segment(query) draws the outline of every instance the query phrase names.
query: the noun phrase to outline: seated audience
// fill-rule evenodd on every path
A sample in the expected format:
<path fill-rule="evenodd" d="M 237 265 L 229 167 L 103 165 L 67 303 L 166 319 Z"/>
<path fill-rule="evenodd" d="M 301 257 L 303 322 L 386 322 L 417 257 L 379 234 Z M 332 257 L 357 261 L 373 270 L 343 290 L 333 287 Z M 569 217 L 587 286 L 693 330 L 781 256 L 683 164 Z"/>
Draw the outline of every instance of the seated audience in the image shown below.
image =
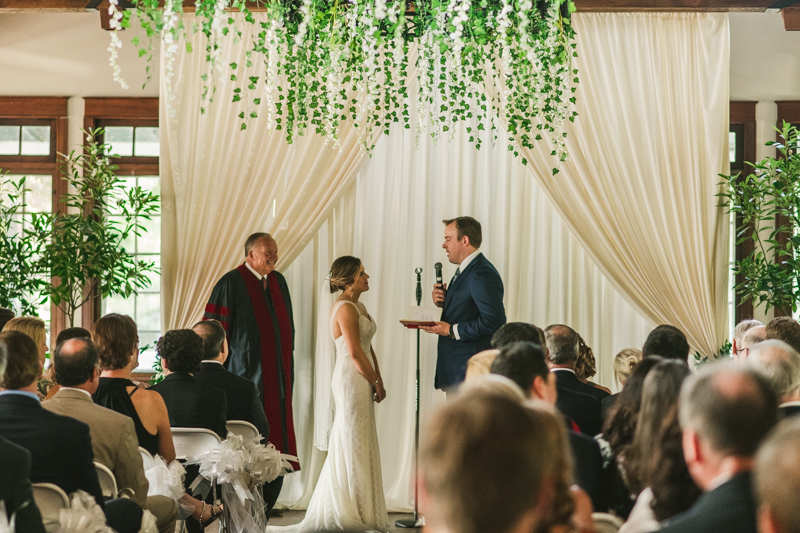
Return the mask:
<path fill-rule="evenodd" d="M 260 394 L 254 382 L 230 372 L 223 366 L 228 356 L 228 347 L 225 331 L 221 324 L 215 320 L 208 320 L 197 323 L 192 330 L 201 337 L 203 344 L 203 359 L 198 370 L 194 375 L 194 382 L 218 388 L 225 391 L 227 404 L 227 420 L 243 420 L 252 423 L 264 438 L 265 443 L 269 437 L 269 428 Z"/>
<path fill-rule="evenodd" d="M 615 381 L 619 387 L 623 387 L 635 367 L 642 358 L 642 354 L 641 350 L 630 348 L 625 348 L 618 353 L 615 357 L 613 365 L 613 369 Z M 617 400 L 619 393 L 615 393 L 603 399 L 601 403 L 601 415 L 603 420 L 606 420 L 608 412 Z"/>
<path fill-rule="evenodd" d="M 766 328 L 763 326 L 757 326 L 750 329 L 744 334 L 738 356 L 736 360 L 740 362 L 744 362 L 755 346 L 757 344 L 766 340 Z"/>
<path fill-rule="evenodd" d="M 640 410 L 643 384 L 647 375 L 656 365 L 665 360 L 657 355 L 642 359 L 637 365 L 619 396 L 618 400 L 610 410 L 607 419 L 604 423 L 602 435 L 597 436 L 596 439 L 600 445 L 605 467 L 609 469 L 610 473 L 609 489 L 611 502 L 610 506 L 614 512 L 623 519 L 627 517 L 634 505 L 626 484 L 626 455 L 632 442 L 637 425 Z"/>
<path fill-rule="evenodd" d="M 168 331 L 158 342 L 157 349 L 165 374 L 165 380 L 149 388 L 162 396 L 167 407 L 171 427 L 205 428 L 215 432 L 223 441 L 227 435 L 226 423 L 227 403 L 224 391 L 195 381 L 192 375 L 198 371 L 203 353 L 202 338 L 190 329 Z"/>
<path fill-rule="evenodd" d="M 575 375 L 574 368 L 578 355 L 578 336 L 576 332 L 567 326 L 559 325 L 552 325 L 545 330 L 546 342 L 549 353 L 549 366 L 556 376 L 556 386 L 558 390 L 557 408 L 576 423 L 582 432 L 590 436 L 596 435 L 601 429 L 600 401 L 609 394 L 588 384 L 580 382 Z"/>
<path fill-rule="evenodd" d="M 656 355 L 669 359 L 678 359 L 688 363 L 689 354 L 690 348 L 685 335 L 681 330 L 674 326 L 668 325 L 659 325 L 653 330 L 649 334 L 642 348 L 642 357 L 645 358 Z"/>
<path fill-rule="evenodd" d="M 649 481 L 652 498 L 650 504 L 655 520 L 660 523 L 691 508 L 702 493 L 701 489 L 695 483 L 690 474 L 683 455 L 682 440 L 682 433 L 678 413 L 678 406 L 674 405 L 669 412 L 662 424 L 659 436 L 659 444 L 654 451 Z"/>
<path fill-rule="evenodd" d="M 662 531 L 666 533 L 722 532 L 731 533 L 756 533 L 756 506 L 752 491 L 751 474 L 755 453 L 760 443 L 777 421 L 777 399 L 768 382 L 759 374 L 751 369 L 731 364 L 709 364 L 699 373 L 688 378 L 681 391 L 679 402 L 680 419 L 683 432 L 684 455 L 691 476 L 704 493 L 691 509 L 674 517 Z"/>
<path fill-rule="evenodd" d="M 526 397 L 542 401 L 555 407 L 557 395 L 555 377 L 546 364 L 544 352 L 539 345 L 529 342 L 518 342 L 504 346 L 492 366 L 492 372 L 511 380 L 523 391 Z M 606 501 L 603 484 L 603 464 L 599 446 L 594 439 L 574 431 L 568 431 L 568 437 L 572 458 L 574 465 L 575 483 L 587 492 L 596 509 L 606 509 Z"/>
<path fill-rule="evenodd" d="M 467 363 L 467 368 L 465 376 L 465 382 L 468 382 L 477 377 L 490 374 L 491 365 L 499 352 L 497 349 L 488 349 L 480 352 L 471 357 Z"/>
<path fill-rule="evenodd" d="M 464 382 L 458 390 L 458 396 L 479 392 L 491 393 L 504 396 L 510 399 L 521 402 L 525 401 L 526 396 L 520 388 L 515 382 L 504 376 L 492 373 L 474 377 L 473 379 Z"/>
<path fill-rule="evenodd" d="M 800 354 L 800 323 L 788 316 L 773 318 L 765 327 L 765 339 L 774 339 L 783 341 Z"/>
<path fill-rule="evenodd" d="M 38 358 L 43 369 L 46 367 L 46 356 L 48 349 L 46 338 L 47 334 L 44 320 L 37 317 L 30 317 L 24 316 L 14 318 L 5 324 L 2 331 L 19 331 L 25 334 L 33 340 L 37 347 Z M 48 369 L 47 374 L 40 379 L 37 385 L 37 393 L 41 399 L 46 396 L 53 384 L 51 369 Z"/>
<path fill-rule="evenodd" d="M 421 481 L 420 506 L 426 518 L 426 528 L 432 533 L 510 533 L 518 531 L 535 531 L 542 519 L 551 513 L 555 496 L 555 464 L 560 450 L 553 449 L 543 428 L 545 415 L 538 411 L 527 409 L 518 402 L 499 395 L 477 392 L 462 395 L 435 413 L 422 433 L 424 437 L 420 452 Z"/>
<path fill-rule="evenodd" d="M 83 327 L 71 327 L 63 330 L 58 334 L 55 345 L 57 347 L 68 340 L 76 338 L 91 338 L 91 333 Z M 44 400 L 49 400 L 57 393 L 60 387 L 58 383 L 55 383 L 55 379 L 54 374 L 51 374 L 51 380 L 53 382 Z"/>
<path fill-rule="evenodd" d="M 640 412 L 632 443 L 626 455 L 626 479 L 628 488 L 632 497 L 638 497 L 624 528 L 624 533 L 641 533 L 658 529 L 658 525 L 650 505 L 653 498 L 651 483 L 653 464 L 653 455 L 660 445 L 662 424 L 672 408 L 677 404 L 679 392 L 684 379 L 691 373 L 688 366 L 679 360 L 664 360 L 656 365 L 648 374 L 644 381 Z"/>
<path fill-rule="evenodd" d="M 579 335 L 579 350 L 577 359 L 574 367 L 576 377 L 582 382 L 593 386 L 611 395 L 611 391 L 607 388 L 590 381 L 590 378 L 596 375 L 596 360 L 592 350 Z"/>
<path fill-rule="evenodd" d="M 734 360 L 742 362 L 747 358 L 749 346 L 747 347 L 743 346 L 743 339 L 749 330 L 756 328 L 761 332 L 761 340 L 764 340 L 765 331 L 763 325 L 760 321 L 751 319 L 746 319 L 737 324 L 734 329 L 732 344 L 732 351 L 731 355 Z"/>
<path fill-rule="evenodd" d="M 91 395 L 98 387 L 100 376 L 98 351 L 89 338 L 72 338 L 57 346 L 52 358 L 56 383 L 61 387 L 52 399 L 42 402 L 43 407 L 52 412 L 77 419 L 89 426 L 92 446 L 95 461 L 109 468 L 114 475 L 119 492 L 128 488 L 132 494 L 131 499 L 155 516 L 160 533 L 174 533 L 177 510 L 176 500 L 163 496 L 147 496 L 149 485 L 145 473 L 132 418 L 94 404 Z"/>
<path fill-rule="evenodd" d="M 503 325 L 493 335 L 491 341 L 492 348 L 499 349 L 511 343 L 524 341 L 537 343 L 546 350 L 546 339 L 543 331 L 533 324 L 521 322 L 511 322 Z"/>
<path fill-rule="evenodd" d="M 787 344 L 779 340 L 771 339 L 757 344 L 751 351 L 747 363 L 762 374 L 772 386 L 779 399 L 779 415 L 781 419 L 800 413 L 800 354 Z"/>
<path fill-rule="evenodd" d="M 129 417 L 133 420 L 139 446 L 145 449 L 152 455 L 161 455 L 168 464 L 175 459 L 175 453 L 168 412 L 162 397 L 157 393 L 137 387 L 130 379 L 132 372 L 138 365 L 138 334 L 135 322 L 127 315 L 109 314 L 97 320 L 92 329 L 92 339 L 98 350 L 100 361 L 101 375 L 98 387 L 93 397 L 95 403 Z"/>
<path fill-rule="evenodd" d="M 0 394 L 0 432 L 5 438 L 30 452 L 32 461 L 31 483 L 53 483 L 69 494 L 81 489 L 91 495 L 105 512 L 108 525 L 120 533 L 137 533 L 142 517 L 142 509 L 133 500 L 119 499 L 105 502 L 102 493 L 95 468 L 89 429 L 87 425 L 72 418 L 55 414 L 43 409 L 36 393 L 37 385 L 42 369 L 37 346 L 31 338 L 21 332 L 12 330 L 0 333 L 0 342 L 4 342 L 8 351 L 7 369 L 2 382 L 3 390 Z"/>
<path fill-rule="evenodd" d="M 762 445 L 757 454 L 754 474 L 755 482 L 755 490 L 759 506 L 758 520 L 760 533 L 797 533 L 800 529 L 800 508 L 797 504 L 797 499 L 800 492 L 800 431 L 800 421 L 793 419 L 781 423 Z"/>
<path fill-rule="evenodd" d="M 0 331 L 2 331 L 7 322 L 8 322 L 15 317 L 14 311 L 10 309 L 0 307 Z"/>
<path fill-rule="evenodd" d="M 15 523 L 13 531 L 17 533 L 45 533 L 40 512 L 33 497 L 30 478 L 31 466 L 31 455 L 27 450 L 0 437 L 0 500 L 4 505 L 6 514 L 5 519 L 10 521 L 11 517 L 15 515 Z M 0 340 L 0 383 L 6 370 L 7 352 L 5 344 Z M 7 310 L 0 308 L 0 316 Z"/>

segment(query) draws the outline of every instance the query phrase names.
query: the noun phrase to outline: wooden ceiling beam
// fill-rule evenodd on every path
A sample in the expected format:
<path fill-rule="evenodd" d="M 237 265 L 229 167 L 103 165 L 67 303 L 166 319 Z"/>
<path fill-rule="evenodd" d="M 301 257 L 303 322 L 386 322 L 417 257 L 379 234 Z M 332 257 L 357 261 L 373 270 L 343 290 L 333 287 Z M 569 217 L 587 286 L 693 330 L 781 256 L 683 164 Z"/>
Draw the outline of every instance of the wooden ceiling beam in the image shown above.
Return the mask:
<path fill-rule="evenodd" d="M 634 12 L 667 11 L 763 11 L 776 3 L 776 0 L 574 0 L 577 10 L 585 12 Z M 0 13 L 7 12 L 85 12 L 90 0 L 0 0 Z M 254 11 L 260 11 L 265 9 L 263 0 L 258 3 L 254 2 L 248 7 Z M 194 11 L 194 0 L 184 0 L 184 10 L 189 11 Z"/>

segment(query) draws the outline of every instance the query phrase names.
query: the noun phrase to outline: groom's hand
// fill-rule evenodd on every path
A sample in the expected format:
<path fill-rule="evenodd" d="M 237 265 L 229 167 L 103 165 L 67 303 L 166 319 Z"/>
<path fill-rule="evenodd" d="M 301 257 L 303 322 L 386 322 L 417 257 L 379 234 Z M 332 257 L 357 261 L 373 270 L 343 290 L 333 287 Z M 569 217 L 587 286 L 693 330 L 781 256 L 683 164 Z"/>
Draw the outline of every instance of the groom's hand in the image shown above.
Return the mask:
<path fill-rule="evenodd" d="M 435 284 L 432 294 L 433 303 L 438 307 L 443 307 L 445 299 L 446 290 L 447 284 Z"/>
<path fill-rule="evenodd" d="M 434 326 L 423 326 L 420 328 L 427 332 L 443 336 L 449 336 L 450 328 L 450 324 L 445 322 L 440 321 L 436 322 Z"/>

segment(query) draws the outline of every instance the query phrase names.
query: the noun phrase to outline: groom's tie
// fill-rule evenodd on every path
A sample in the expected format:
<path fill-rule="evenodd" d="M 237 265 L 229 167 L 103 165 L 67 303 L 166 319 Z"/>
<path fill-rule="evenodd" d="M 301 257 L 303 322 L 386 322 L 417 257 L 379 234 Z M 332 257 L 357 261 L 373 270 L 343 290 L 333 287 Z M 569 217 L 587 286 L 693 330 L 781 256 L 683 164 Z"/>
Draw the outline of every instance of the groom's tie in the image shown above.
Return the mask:
<path fill-rule="evenodd" d="M 454 275 L 451 280 L 450 285 L 451 288 L 457 278 L 460 274 L 460 267 L 458 267 Z"/>

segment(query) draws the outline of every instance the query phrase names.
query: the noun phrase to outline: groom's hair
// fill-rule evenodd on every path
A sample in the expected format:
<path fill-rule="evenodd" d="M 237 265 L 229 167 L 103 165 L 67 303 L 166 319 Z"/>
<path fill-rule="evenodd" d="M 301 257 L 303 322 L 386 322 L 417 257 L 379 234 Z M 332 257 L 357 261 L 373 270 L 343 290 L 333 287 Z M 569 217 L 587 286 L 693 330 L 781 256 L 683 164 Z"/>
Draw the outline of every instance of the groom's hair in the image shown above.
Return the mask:
<path fill-rule="evenodd" d="M 482 234 L 481 225 L 478 221 L 471 217 L 465 216 L 452 219 L 443 220 L 444 225 L 447 226 L 455 222 L 455 226 L 457 233 L 457 237 L 460 241 L 466 235 L 469 239 L 469 243 L 476 249 L 480 248 L 482 241 Z"/>
<path fill-rule="evenodd" d="M 530 517 L 539 504 L 541 490 L 551 490 L 542 484 L 557 458 L 557 453 L 543 427 L 541 413 L 528 410 L 520 403 L 504 396 L 478 390 L 466 393 L 437 412 L 428 423 L 420 458 L 423 485 L 431 503 L 426 515 L 430 522 L 453 533 L 504 533 L 511 530 L 526 516 Z"/>

